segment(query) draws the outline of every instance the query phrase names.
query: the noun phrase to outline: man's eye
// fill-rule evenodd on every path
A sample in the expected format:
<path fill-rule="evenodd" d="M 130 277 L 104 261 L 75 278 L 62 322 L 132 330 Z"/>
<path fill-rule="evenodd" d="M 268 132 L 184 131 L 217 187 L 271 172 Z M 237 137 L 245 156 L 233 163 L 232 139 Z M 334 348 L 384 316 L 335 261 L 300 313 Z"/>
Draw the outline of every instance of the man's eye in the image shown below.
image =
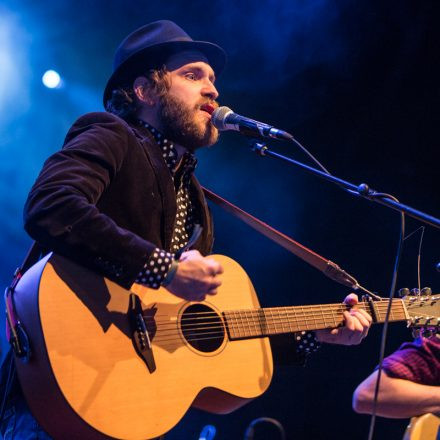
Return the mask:
<path fill-rule="evenodd" d="M 185 78 L 189 79 L 190 80 L 195 81 L 197 78 L 195 74 L 193 73 L 187 73 L 186 75 L 185 73 Z"/>

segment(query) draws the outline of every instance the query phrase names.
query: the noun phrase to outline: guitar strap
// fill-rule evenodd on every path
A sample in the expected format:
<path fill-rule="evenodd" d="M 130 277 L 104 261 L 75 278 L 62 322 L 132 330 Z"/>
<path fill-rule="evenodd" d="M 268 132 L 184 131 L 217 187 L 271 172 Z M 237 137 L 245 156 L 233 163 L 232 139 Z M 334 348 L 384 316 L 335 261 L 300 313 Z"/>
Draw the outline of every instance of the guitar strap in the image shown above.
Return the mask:
<path fill-rule="evenodd" d="M 342 269 L 335 263 L 325 258 L 267 224 L 255 217 L 206 188 L 202 187 L 204 193 L 207 199 L 218 205 L 227 212 L 238 218 L 249 226 L 303 260 L 310 265 L 319 270 L 334 281 L 356 290 L 360 287 L 356 279 Z"/>
<path fill-rule="evenodd" d="M 202 187 L 204 193 L 207 199 L 218 205 L 227 212 L 232 214 L 238 218 L 249 226 L 303 260 L 323 273 L 331 279 L 339 283 L 356 290 L 360 287 L 356 279 L 342 269 L 335 263 L 325 258 L 255 217 L 206 188 Z M 40 259 L 44 249 L 34 241 L 21 266 L 17 268 L 10 286 L 6 288 L 5 293 L 6 317 L 6 335 L 7 339 L 11 345 L 16 356 L 26 362 L 28 361 L 31 353 L 29 341 L 25 331 L 16 315 L 14 306 L 13 297 L 16 285 L 24 273 L 34 264 Z"/>
<path fill-rule="evenodd" d="M 16 314 L 13 300 L 13 296 L 17 283 L 28 269 L 40 259 L 43 251 L 42 247 L 38 243 L 33 242 L 21 266 L 15 270 L 13 279 L 10 285 L 6 288 L 5 293 L 6 321 L 6 337 L 12 348 L 16 356 L 25 362 L 29 360 L 31 353 L 31 351 L 28 337 Z"/>

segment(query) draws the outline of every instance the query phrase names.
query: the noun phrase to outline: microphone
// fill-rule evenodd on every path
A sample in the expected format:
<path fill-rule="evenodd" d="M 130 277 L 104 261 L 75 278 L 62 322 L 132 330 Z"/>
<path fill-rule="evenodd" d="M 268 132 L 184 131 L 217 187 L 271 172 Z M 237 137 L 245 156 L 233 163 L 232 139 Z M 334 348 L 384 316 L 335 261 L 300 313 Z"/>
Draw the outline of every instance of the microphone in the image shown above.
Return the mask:
<path fill-rule="evenodd" d="M 284 131 L 276 128 L 270 125 L 256 121 L 252 119 L 234 113 L 231 109 L 225 106 L 222 106 L 213 111 L 211 115 L 211 123 L 220 131 L 235 130 L 247 136 L 261 138 L 269 138 L 292 141 L 294 136 Z"/>

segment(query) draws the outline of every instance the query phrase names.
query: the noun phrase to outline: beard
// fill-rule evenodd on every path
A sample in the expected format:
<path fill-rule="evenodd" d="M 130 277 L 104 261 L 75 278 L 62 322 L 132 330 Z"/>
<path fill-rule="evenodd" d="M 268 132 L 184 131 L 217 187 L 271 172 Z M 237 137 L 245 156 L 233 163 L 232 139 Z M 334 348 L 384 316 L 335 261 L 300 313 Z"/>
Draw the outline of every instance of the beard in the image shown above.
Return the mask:
<path fill-rule="evenodd" d="M 197 113 L 205 102 L 200 103 L 191 109 L 184 101 L 172 96 L 167 93 L 160 98 L 160 104 L 159 115 L 162 125 L 162 131 L 164 136 L 182 146 L 192 152 L 199 148 L 212 145 L 217 142 L 219 134 L 217 129 L 211 123 L 209 119 L 204 122 L 197 122 L 196 117 Z"/>

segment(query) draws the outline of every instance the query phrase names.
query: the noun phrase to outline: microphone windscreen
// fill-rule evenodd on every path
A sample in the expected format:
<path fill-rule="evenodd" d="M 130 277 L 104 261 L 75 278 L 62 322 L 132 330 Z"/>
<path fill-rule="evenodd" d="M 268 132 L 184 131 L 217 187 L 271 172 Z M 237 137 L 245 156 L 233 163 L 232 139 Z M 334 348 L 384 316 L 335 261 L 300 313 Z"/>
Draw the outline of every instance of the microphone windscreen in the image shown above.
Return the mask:
<path fill-rule="evenodd" d="M 219 131 L 227 130 L 226 123 L 226 117 L 229 113 L 233 113 L 231 109 L 225 106 L 221 106 L 214 110 L 214 111 L 211 115 L 211 122 Z"/>

